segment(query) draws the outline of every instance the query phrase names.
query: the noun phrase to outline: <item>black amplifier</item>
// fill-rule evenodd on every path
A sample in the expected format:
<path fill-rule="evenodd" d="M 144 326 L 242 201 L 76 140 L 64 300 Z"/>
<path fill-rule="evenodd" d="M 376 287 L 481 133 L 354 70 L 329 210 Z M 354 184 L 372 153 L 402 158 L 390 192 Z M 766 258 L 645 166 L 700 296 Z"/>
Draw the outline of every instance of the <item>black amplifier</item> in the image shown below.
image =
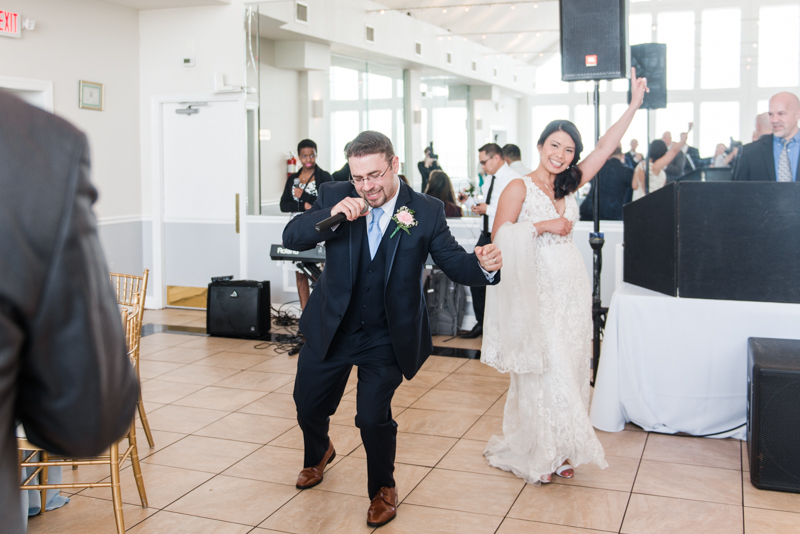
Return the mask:
<path fill-rule="evenodd" d="M 266 335 L 271 327 L 271 312 L 270 285 L 269 281 L 231 280 L 227 281 L 214 281 L 208 285 L 207 310 L 207 333 L 212 336 L 218 336 L 244 338 L 256 338 Z"/>

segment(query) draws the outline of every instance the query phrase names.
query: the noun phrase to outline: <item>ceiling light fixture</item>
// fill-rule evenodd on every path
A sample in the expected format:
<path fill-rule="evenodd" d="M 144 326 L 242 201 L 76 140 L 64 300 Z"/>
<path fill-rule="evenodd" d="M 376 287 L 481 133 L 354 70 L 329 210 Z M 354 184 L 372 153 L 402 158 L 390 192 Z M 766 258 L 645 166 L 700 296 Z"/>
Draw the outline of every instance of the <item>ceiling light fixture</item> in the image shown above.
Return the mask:
<path fill-rule="evenodd" d="M 482 39 L 486 39 L 486 35 L 484 35 L 486 34 L 482 35 Z"/>
<path fill-rule="evenodd" d="M 465 7 L 465 12 L 468 12 L 469 11 L 469 7 Z"/>
<path fill-rule="evenodd" d="M 539 57 L 543 57 L 544 55 L 544 53 L 539 53 Z"/>
<path fill-rule="evenodd" d="M 447 9 L 445 7 L 442 11 L 443 13 L 447 13 Z"/>
<path fill-rule="evenodd" d="M 385 14 L 385 10 L 381 9 L 380 12 L 381 15 Z"/>

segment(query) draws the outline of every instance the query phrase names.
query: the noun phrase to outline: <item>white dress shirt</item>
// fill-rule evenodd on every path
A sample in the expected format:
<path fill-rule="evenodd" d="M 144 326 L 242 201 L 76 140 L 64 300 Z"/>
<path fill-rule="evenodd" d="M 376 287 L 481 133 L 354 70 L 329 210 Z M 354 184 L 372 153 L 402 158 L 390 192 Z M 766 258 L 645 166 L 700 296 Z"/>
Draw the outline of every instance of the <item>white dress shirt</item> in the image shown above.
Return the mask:
<path fill-rule="evenodd" d="M 529 174 L 533 172 L 533 171 L 525 166 L 520 160 L 510 162 L 509 166 L 512 170 L 516 171 L 520 176 L 524 176 Z"/>
<path fill-rule="evenodd" d="M 514 179 L 523 177 L 518 172 L 513 169 L 507 164 L 504 163 L 502 167 L 495 173 L 495 182 L 491 198 L 487 204 L 486 214 L 488 217 L 488 224 L 489 230 L 491 233 L 500 197 L 506 186 Z M 488 183 L 491 184 L 491 176 L 490 174 Z M 484 193 L 488 196 L 488 187 Z"/>

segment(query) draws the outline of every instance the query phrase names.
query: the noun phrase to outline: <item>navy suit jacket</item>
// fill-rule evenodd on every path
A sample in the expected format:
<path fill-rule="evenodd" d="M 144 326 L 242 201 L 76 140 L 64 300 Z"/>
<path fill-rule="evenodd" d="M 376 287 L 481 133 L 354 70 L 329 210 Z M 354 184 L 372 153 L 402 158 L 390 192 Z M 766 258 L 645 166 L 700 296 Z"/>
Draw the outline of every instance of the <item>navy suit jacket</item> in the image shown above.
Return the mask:
<path fill-rule="evenodd" d="M 737 159 L 738 160 L 734 169 L 733 176 L 733 181 L 776 181 L 776 176 L 775 161 L 773 147 L 773 134 L 761 136 L 758 140 L 743 146 L 742 150 Z"/>
<path fill-rule="evenodd" d="M 443 203 L 438 199 L 417 193 L 401 180 L 395 209 L 405 206 L 414 211 L 418 225 L 409 229 L 410 235 L 400 229 L 388 242 L 384 296 L 387 320 L 395 355 L 403 375 L 409 380 L 414 376 L 432 351 L 432 342 L 422 283 L 422 274 L 429 252 L 438 267 L 454 282 L 467 286 L 489 285 L 500 281 L 499 271 L 490 284 L 474 254 L 467 253 L 456 241 L 446 223 Z M 314 248 L 319 241 L 326 241 L 326 265 L 300 319 L 300 328 L 313 355 L 321 360 L 325 358 L 332 340 L 348 308 L 360 261 L 370 260 L 361 257 L 362 241 L 366 234 L 366 217 L 340 224 L 335 230 L 317 232 L 314 225 L 331 216 L 331 208 L 347 196 L 358 197 L 354 187 L 350 182 L 327 182 L 320 187 L 317 200 L 311 208 L 288 223 L 283 232 L 283 246 L 300 251 Z M 397 225 L 393 219 L 385 231 L 391 236 Z"/>

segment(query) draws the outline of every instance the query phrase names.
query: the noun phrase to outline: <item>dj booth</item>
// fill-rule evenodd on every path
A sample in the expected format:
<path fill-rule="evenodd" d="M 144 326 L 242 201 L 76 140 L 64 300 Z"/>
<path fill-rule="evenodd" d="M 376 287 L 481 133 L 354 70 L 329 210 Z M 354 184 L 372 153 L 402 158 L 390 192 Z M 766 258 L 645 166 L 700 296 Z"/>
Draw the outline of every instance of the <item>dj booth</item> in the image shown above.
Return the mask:
<path fill-rule="evenodd" d="M 610 305 L 591 411 L 591 420 L 599 430 L 620 431 L 628 420 L 650 431 L 744 438 L 747 400 L 747 341 L 749 337 L 800 339 L 800 184 L 764 182 L 680 182 L 669 185 L 625 207 L 624 284 L 616 290 Z"/>

